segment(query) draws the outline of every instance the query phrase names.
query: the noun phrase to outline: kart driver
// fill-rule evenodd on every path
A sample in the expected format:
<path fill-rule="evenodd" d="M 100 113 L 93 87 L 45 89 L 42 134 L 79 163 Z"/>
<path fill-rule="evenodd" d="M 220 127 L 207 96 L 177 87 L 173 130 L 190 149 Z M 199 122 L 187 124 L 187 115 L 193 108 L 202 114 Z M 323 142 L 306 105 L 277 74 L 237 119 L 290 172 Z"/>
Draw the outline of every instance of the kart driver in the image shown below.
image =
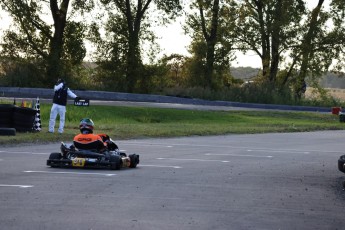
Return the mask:
<path fill-rule="evenodd" d="M 113 142 L 111 140 L 108 135 L 104 134 L 93 134 L 94 124 L 92 120 L 88 118 L 85 118 L 80 121 L 80 125 L 79 126 L 81 134 L 76 135 L 73 140 L 74 145 L 77 149 L 84 150 L 91 150 L 101 152 L 108 150 L 113 151 L 119 150 L 118 149 L 117 145 Z"/>

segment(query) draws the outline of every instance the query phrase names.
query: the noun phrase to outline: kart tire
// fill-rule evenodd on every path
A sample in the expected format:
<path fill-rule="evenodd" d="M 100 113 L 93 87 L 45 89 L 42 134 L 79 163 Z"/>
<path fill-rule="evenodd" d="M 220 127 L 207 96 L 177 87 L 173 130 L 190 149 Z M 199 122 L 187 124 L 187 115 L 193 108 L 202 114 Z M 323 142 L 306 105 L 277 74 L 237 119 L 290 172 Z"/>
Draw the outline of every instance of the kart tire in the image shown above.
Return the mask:
<path fill-rule="evenodd" d="M 62 158 L 62 157 L 61 153 L 51 153 L 49 157 L 50 160 L 58 160 Z"/>
<path fill-rule="evenodd" d="M 111 155 L 109 159 L 110 165 L 110 169 L 113 170 L 119 170 L 121 167 L 122 160 L 120 156 L 116 155 Z"/>
<path fill-rule="evenodd" d="M 135 154 L 132 154 L 128 156 L 130 159 L 130 163 L 131 161 L 129 168 L 136 168 L 139 163 L 139 155 Z"/>
<path fill-rule="evenodd" d="M 0 111 L 0 127 L 7 128 L 13 127 L 12 126 L 12 112 L 6 112 Z"/>
<path fill-rule="evenodd" d="M 0 127 L 5 128 L 13 128 L 12 121 L 13 113 L 14 109 L 14 105 L 10 104 L 0 104 Z"/>
<path fill-rule="evenodd" d="M 60 160 L 62 157 L 61 153 L 51 153 L 49 157 L 49 160 L 47 161 L 52 160 Z M 50 165 L 52 168 L 56 168 L 57 167 L 54 163 L 50 163 Z"/>
<path fill-rule="evenodd" d="M 340 157 L 338 161 L 338 167 L 339 171 L 340 171 L 344 173 L 345 173 L 345 167 L 344 169 L 345 159 L 345 155 L 344 155 L 340 156 Z"/>
<path fill-rule="evenodd" d="M 16 134 L 16 129 L 12 128 L 0 128 L 0 136 L 15 136 Z"/>
<path fill-rule="evenodd" d="M 15 127 L 18 132 L 28 132 L 32 131 L 33 126 L 35 118 L 36 112 L 36 110 L 29 108 L 16 107 L 14 108 L 13 117 L 13 123 L 14 129 Z"/>

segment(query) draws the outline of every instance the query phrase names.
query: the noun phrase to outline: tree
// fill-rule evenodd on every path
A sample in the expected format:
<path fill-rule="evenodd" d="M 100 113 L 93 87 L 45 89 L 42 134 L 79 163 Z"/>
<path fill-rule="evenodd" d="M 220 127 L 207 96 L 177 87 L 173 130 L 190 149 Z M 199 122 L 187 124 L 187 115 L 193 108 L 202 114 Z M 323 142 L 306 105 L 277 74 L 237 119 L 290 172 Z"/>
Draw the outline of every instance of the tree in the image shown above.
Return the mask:
<path fill-rule="evenodd" d="M 155 37 L 149 30 L 153 23 L 152 18 L 148 13 L 155 14 L 157 22 L 161 18 L 164 24 L 170 19 L 166 16 L 175 17 L 181 9 L 179 0 L 101 0 L 105 8 L 109 15 L 109 19 L 105 28 L 106 32 L 106 38 L 102 38 L 97 25 L 95 23 L 92 28 L 92 40 L 98 44 L 98 49 L 100 53 L 107 54 L 103 58 L 102 62 L 112 64 L 121 69 L 112 68 L 111 72 L 119 72 L 124 73 L 124 77 L 117 74 L 116 78 L 123 79 L 124 83 L 123 86 L 125 91 L 132 92 L 139 90 L 138 82 L 145 82 L 139 78 L 146 75 L 141 73 L 144 69 L 142 59 L 142 49 L 141 45 L 145 40 L 154 41 Z"/>
<path fill-rule="evenodd" d="M 301 91 L 303 91 L 303 84 L 305 84 L 305 80 L 310 74 L 318 77 L 327 72 L 331 67 L 333 61 L 344 54 L 343 46 L 345 41 L 344 37 L 345 35 L 343 27 L 345 21 L 343 15 L 341 8 L 343 4 L 337 6 L 337 1 L 334 1 L 331 7 L 333 7 L 333 12 L 326 12 L 323 8 L 324 0 L 318 0 L 318 2 L 310 13 L 306 28 L 309 28 L 304 35 L 300 45 L 295 51 L 294 61 L 291 67 L 291 70 L 296 62 L 299 67 L 294 87 L 295 94 L 299 99 L 301 96 Z M 333 21 L 333 26 L 330 26 L 330 21 Z"/>
<path fill-rule="evenodd" d="M 23 58 L 29 61 L 38 61 L 43 64 L 43 68 L 45 71 L 45 76 L 42 80 L 45 85 L 51 85 L 57 78 L 65 76 L 67 71 L 65 62 L 70 61 L 75 64 L 81 63 L 86 53 L 83 41 L 83 23 L 74 21 L 68 21 L 67 17 L 69 10 L 70 0 L 62 0 L 38 1 L 6 0 L 0 0 L 1 6 L 11 15 L 16 29 L 11 29 L 5 33 L 4 39 L 3 54 L 9 56 L 19 58 Z M 92 1 L 83 0 L 81 1 L 74 1 L 71 6 L 76 9 L 92 9 Z M 49 10 L 52 18 L 43 18 Z M 52 25 L 49 24 L 51 21 Z"/>
<path fill-rule="evenodd" d="M 307 77 L 313 77 L 316 84 L 318 78 L 331 67 L 333 61 L 339 59 L 343 53 L 344 35 L 344 7 L 340 0 L 333 0 L 331 5 L 331 10 L 327 12 L 323 6 L 324 0 L 318 0 L 313 7 L 311 11 L 306 7 L 306 2 L 301 0 L 248 0 L 244 1 L 236 1 L 234 6 L 237 10 L 237 15 L 236 28 L 231 37 L 236 45 L 236 48 L 245 52 L 250 50 L 255 52 L 262 60 L 262 70 L 263 78 L 268 82 L 275 85 L 279 88 L 288 86 L 293 88 L 297 98 L 299 98 Z M 329 25 L 333 19 L 333 25 Z"/>
<path fill-rule="evenodd" d="M 214 0 L 212 6 L 207 6 L 210 3 L 206 1 L 206 2 L 199 0 L 197 2 L 198 5 L 201 22 L 201 27 L 204 39 L 205 39 L 206 43 L 206 57 L 205 76 L 207 84 L 212 88 L 216 88 L 215 87 L 212 81 L 213 81 L 213 76 L 212 78 L 214 68 L 215 56 L 215 46 L 217 42 L 217 38 L 219 14 L 219 0 Z M 208 26 L 209 31 L 207 31 L 204 12 L 204 4 L 206 8 L 207 7 L 211 7 L 211 15 L 210 22 Z"/>
<path fill-rule="evenodd" d="M 299 25 L 303 15 L 306 9 L 303 1 L 299 0 L 247 0 L 245 1 L 235 1 L 234 8 L 235 6 L 237 14 L 236 25 L 232 37 L 237 46 L 236 49 L 246 52 L 250 50 L 255 52 L 261 59 L 263 76 L 266 81 L 274 83 L 278 72 L 279 63 L 284 59 L 282 53 L 286 51 L 287 47 L 294 43 L 294 38 L 299 35 L 298 32 L 301 29 Z"/>
<path fill-rule="evenodd" d="M 295 55 L 294 63 L 300 60 L 300 66 L 299 73 L 295 82 L 294 87 L 295 94 L 297 98 L 301 98 L 302 95 L 305 91 L 306 86 L 305 79 L 308 73 L 308 67 L 313 54 L 314 46 L 313 41 L 315 40 L 320 24 L 318 20 L 321 10 L 322 5 L 324 2 L 324 0 L 319 0 L 317 6 L 312 10 L 309 22 L 308 30 L 304 36 L 301 44 L 298 49 L 299 55 Z M 287 79 L 291 76 L 286 75 L 285 79 Z M 292 69 L 294 68 L 289 68 Z"/>
<path fill-rule="evenodd" d="M 161 66 L 165 67 L 165 71 L 164 78 L 162 81 L 164 80 L 164 85 L 168 87 L 185 86 L 186 78 L 186 77 L 183 73 L 184 67 L 186 60 L 187 57 L 184 56 L 179 54 L 172 54 L 168 56 L 165 56 L 160 60 Z"/>
<path fill-rule="evenodd" d="M 191 11 L 188 15 L 185 30 L 192 35 L 193 40 L 189 50 L 193 55 L 190 65 L 190 70 L 196 81 L 195 83 L 207 88 L 216 89 L 219 85 L 219 81 L 224 71 L 229 72 L 229 61 L 231 54 L 231 42 L 227 39 L 228 33 L 233 26 L 229 4 L 232 1 L 223 1 L 215 0 L 211 1 L 197 0 L 190 3 Z"/>

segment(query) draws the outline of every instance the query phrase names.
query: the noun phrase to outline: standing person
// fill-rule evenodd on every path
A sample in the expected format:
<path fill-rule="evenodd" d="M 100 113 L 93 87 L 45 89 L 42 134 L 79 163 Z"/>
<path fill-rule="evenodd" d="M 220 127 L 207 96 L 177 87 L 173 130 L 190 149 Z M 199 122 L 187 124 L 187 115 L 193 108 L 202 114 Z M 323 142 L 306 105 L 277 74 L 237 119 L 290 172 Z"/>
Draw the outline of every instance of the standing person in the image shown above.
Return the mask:
<path fill-rule="evenodd" d="M 59 79 L 54 87 L 54 92 L 53 103 L 50 114 L 49 127 L 49 131 L 50 133 L 54 133 L 55 123 L 56 118 L 59 113 L 60 122 L 58 130 L 59 133 L 62 134 L 64 130 L 65 118 L 67 100 L 67 96 L 68 96 L 75 99 L 79 97 L 75 94 L 67 87 L 66 83 L 63 79 Z"/>

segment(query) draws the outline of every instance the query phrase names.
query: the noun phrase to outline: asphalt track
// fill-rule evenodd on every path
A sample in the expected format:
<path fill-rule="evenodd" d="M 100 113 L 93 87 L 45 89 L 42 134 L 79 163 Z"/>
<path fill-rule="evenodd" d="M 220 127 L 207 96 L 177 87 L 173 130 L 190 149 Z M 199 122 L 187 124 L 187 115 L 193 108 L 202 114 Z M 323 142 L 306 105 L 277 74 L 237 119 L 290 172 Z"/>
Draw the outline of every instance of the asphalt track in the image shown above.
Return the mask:
<path fill-rule="evenodd" d="M 97 230 L 118 229 L 159 230 L 195 229 L 200 230 L 255 229 L 345 229 L 345 192 L 340 184 L 345 179 L 345 175 L 337 170 L 337 159 L 343 154 L 345 131 L 325 131 L 321 132 L 237 135 L 131 140 L 119 141 L 118 146 L 127 152 L 140 154 L 141 162 L 136 169 L 125 169 L 117 171 L 103 170 L 50 168 L 46 166 L 46 161 L 50 153 L 58 151 L 59 144 L 0 148 L 0 229 L 26 229 L 30 230 L 47 229 L 51 230 L 64 229 L 82 230 L 89 229 Z"/>

